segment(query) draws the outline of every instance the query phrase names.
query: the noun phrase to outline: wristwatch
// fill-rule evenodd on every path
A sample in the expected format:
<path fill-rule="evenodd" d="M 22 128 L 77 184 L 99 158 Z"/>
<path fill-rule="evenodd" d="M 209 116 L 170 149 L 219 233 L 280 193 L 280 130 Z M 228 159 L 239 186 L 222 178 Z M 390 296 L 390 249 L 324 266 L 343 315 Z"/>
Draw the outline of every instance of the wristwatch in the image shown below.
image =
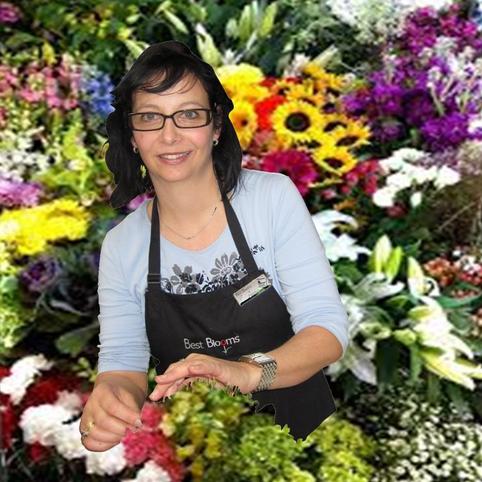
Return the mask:
<path fill-rule="evenodd" d="M 254 392 L 265 390 L 271 385 L 273 381 L 276 376 L 277 367 L 277 363 L 275 359 L 270 356 L 259 352 L 250 354 L 244 355 L 239 358 L 238 361 L 244 362 L 256 365 L 262 367 L 262 373 L 260 381 Z"/>

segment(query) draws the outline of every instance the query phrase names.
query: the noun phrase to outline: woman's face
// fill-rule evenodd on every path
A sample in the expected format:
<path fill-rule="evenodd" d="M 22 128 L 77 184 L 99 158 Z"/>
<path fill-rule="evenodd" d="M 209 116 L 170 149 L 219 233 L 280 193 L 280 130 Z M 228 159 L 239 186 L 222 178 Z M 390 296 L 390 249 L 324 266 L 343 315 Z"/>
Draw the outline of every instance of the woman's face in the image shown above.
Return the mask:
<path fill-rule="evenodd" d="M 213 140 L 218 138 L 220 129 L 215 131 L 213 125 L 213 119 L 208 125 L 194 128 L 177 128 L 172 119 L 166 119 L 162 129 L 151 131 L 132 131 L 131 141 L 133 146 L 137 146 L 141 157 L 149 173 L 154 185 L 159 183 L 185 180 L 205 173 L 207 169 L 212 169 L 212 154 Z M 180 110 L 194 108 L 210 108 L 208 95 L 202 84 L 196 77 L 189 75 L 182 79 L 170 89 L 160 93 L 149 93 L 142 91 L 134 92 L 132 99 L 134 113 L 145 112 L 158 112 L 168 115 Z M 166 160 L 160 157 L 164 154 L 185 152 L 190 151 L 189 155 L 183 160 Z"/>

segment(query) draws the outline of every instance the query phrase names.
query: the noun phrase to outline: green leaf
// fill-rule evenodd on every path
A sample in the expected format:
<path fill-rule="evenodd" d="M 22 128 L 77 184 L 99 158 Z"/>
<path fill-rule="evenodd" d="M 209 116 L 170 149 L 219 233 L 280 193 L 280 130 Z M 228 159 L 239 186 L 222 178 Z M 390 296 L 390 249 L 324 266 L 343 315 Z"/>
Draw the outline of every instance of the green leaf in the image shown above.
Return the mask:
<path fill-rule="evenodd" d="M 73 330 L 62 335 L 56 339 L 55 344 L 56 348 L 62 353 L 76 357 L 83 350 L 93 336 L 95 336 L 98 331 L 99 325 L 97 320 L 91 324 L 87 326 Z"/>
<path fill-rule="evenodd" d="M 139 57 L 142 52 L 148 47 L 148 44 L 144 42 L 128 39 L 124 39 L 123 43 L 127 48 L 133 57 L 135 58 Z"/>
<path fill-rule="evenodd" d="M 423 368 L 423 360 L 419 354 L 419 348 L 415 345 L 413 345 L 409 347 L 410 349 L 410 380 L 415 382 L 419 379 Z"/>
<path fill-rule="evenodd" d="M 398 377 L 397 371 L 399 363 L 400 345 L 396 340 L 388 339 L 379 342 L 377 345 L 377 349 L 375 357 L 375 361 L 377 369 L 377 378 L 381 385 L 390 385 L 397 381 Z"/>
<path fill-rule="evenodd" d="M 450 399 L 454 404 L 459 414 L 464 414 L 470 411 L 469 405 L 465 399 L 464 394 L 460 386 L 454 383 L 449 382 L 445 384 L 445 390 Z"/>
<path fill-rule="evenodd" d="M 449 296 L 440 296 L 435 299 L 444 309 L 448 309 L 459 308 L 470 304 L 477 301 L 482 300 L 482 294 L 470 297 L 465 297 L 461 299 L 448 297 Z"/>
<path fill-rule="evenodd" d="M 258 33 L 261 38 L 268 37 L 271 32 L 274 24 L 275 18 L 277 11 L 277 6 L 276 2 L 272 3 L 266 8 Z"/>
<path fill-rule="evenodd" d="M 165 12 L 164 10 L 164 15 L 171 24 L 180 32 L 187 35 L 189 32 L 188 28 L 186 26 L 182 20 L 170 11 L 166 10 Z"/>

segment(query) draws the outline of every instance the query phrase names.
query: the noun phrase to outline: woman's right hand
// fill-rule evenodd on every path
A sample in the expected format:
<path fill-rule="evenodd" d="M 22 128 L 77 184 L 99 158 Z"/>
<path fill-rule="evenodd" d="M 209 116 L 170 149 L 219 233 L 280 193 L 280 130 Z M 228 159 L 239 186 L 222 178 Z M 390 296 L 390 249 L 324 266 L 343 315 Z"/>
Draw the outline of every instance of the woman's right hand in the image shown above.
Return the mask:
<path fill-rule="evenodd" d="M 128 428 L 135 430 L 141 427 L 141 413 L 142 405 L 139 409 L 140 400 L 145 400 L 145 394 L 141 394 L 141 389 L 131 381 L 122 377 L 116 377 L 115 379 L 105 380 L 95 385 L 93 390 L 84 408 L 80 422 L 79 431 L 89 430 L 89 422 L 93 420 L 94 424 L 90 429 L 88 435 L 81 438 L 82 444 L 89 450 L 97 452 L 105 451 L 117 445 L 125 435 Z"/>

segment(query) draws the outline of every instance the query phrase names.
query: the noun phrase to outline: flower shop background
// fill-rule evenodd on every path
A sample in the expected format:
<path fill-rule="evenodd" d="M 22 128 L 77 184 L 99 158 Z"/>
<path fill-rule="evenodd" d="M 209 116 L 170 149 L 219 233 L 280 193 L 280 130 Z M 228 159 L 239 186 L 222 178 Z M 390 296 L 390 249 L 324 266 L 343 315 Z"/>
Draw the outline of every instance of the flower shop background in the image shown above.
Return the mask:
<path fill-rule="evenodd" d="M 482 481 L 482 114 L 482 10 L 480 2 L 381 0 L 281 0 L 276 2 L 150 1 L 36 1 L 0 2 L 0 442 L 0 480 L 245 481 Z M 286 173 L 296 183 L 310 210 L 332 266 L 350 321 L 350 346 L 345 357 L 326 370 L 339 409 L 304 441 L 294 442 L 286 427 L 275 426 L 267 414 L 251 414 L 249 397 L 212 389 L 200 382 L 175 394 L 162 406 L 146 403 L 142 415 L 144 430 L 127 433 L 120 444 L 105 452 L 88 452 L 80 443 L 79 418 L 96 376 L 98 332 L 97 275 L 100 246 L 106 232 L 140 204 L 141 196 L 119 211 L 108 206 L 113 181 L 105 165 L 105 118 L 111 110 L 110 92 L 134 60 L 151 43 L 173 38 L 183 41 L 214 68 L 235 105 L 231 117 L 244 150 L 244 167 Z M 152 368 L 149 374 L 150 389 L 154 387 Z"/>

